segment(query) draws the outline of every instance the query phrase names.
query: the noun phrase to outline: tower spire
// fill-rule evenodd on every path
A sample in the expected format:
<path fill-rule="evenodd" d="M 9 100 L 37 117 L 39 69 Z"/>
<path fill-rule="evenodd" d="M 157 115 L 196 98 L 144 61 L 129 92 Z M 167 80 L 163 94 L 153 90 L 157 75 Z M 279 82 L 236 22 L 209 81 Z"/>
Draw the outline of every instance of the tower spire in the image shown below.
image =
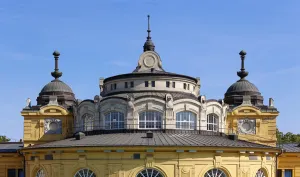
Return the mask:
<path fill-rule="evenodd" d="M 241 62 L 241 67 L 240 71 L 237 72 L 237 75 L 241 78 L 239 79 L 244 79 L 248 74 L 249 73 L 245 70 L 244 63 L 245 57 L 247 53 L 243 50 L 241 52 L 240 50 L 239 56 L 240 54 Z"/>
<path fill-rule="evenodd" d="M 51 72 L 51 75 L 56 79 L 57 79 L 62 76 L 62 72 L 59 71 L 58 65 L 58 61 L 60 54 L 59 52 L 55 50 L 53 53 L 53 54 L 55 61 L 55 67 L 54 72 Z"/>
<path fill-rule="evenodd" d="M 146 42 L 144 44 L 143 49 L 144 47 L 144 52 L 147 51 L 153 51 L 155 50 L 155 46 L 153 42 L 152 41 L 150 33 L 151 33 L 150 24 L 150 15 L 146 16 L 148 17 L 148 27 L 147 32 L 148 34 Z"/>

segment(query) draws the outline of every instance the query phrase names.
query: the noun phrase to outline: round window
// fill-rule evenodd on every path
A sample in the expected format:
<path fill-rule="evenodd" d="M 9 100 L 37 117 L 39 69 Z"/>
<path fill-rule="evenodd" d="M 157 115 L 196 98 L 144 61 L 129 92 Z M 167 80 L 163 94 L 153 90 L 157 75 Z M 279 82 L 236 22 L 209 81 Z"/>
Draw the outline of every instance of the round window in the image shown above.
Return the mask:
<path fill-rule="evenodd" d="M 155 169 L 149 168 L 147 169 L 145 169 L 139 172 L 136 177 L 164 177 L 164 175 L 162 173 Z"/>
<path fill-rule="evenodd" d="M 92 171 L 88 169 L 82 169 L 78 171 L 77 171 L 75 175 L 73 176 L 76 177 L 96 177 L 96 174 Z"/>
<path fill-rule="evenodd" d="M 214 168 L 216 169 L 212 169 L 206 172 L 204 176 L 205 177 L 226 177 L 228 176 L 224 173 L 226 172 L 224 172 L 220 169 Z"/>

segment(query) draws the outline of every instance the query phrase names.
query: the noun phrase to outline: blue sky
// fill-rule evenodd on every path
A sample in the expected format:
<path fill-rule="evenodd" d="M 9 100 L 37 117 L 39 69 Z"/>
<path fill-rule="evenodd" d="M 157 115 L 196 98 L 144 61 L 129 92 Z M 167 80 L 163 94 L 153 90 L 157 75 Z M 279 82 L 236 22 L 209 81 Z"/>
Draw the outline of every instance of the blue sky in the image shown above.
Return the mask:
<path fill-rule="evenodd" d="M 26 98 L 30 97 L 35 105 L 35 100 L 43 86 L 53 79 L 50 74 L 54 68 L 52 53 L 56 48 L 61 54 L 59 65 L 63 75 L 61 79 L 71 86 L 78 99 L 92 98 L 99 93 L 98 78 L 130 72 L 136 67 L 146 37 L 147 15 L 151 14 L 151 21 L 152 35 L 156 48 L 162 59 L 164 70 L 201 78 L 201 94 L 211 98 L 222 98 L 228 87 L 238 79 L 236 73 L 240 68 L 239 50 L 243 49 L 247 51 L 245 67 L 249 74 L 248 79 L 256 85 L 263 95 L 267 105 L 269 96 L 274 98 L 276 107 L 281 111 L 277 123 L 281 131 L 299 133 L 300 118 L 298 114 L 299 107 L 300 73 L 299 49 L 300 45 L 300 1 L 295 0 L 283 1 L 260 0 L 228 1 L 206 1 L 192 0 L 188 1 L 152 0 L 116 0 L 102 1 L 96 0 L 82 1 L 60 0 L 44 1 L 0 1 L 0 59 L 1 65 L 0 110 L 1 116 L 0 133 L 18 141 L 23 135 L 23 119 L 19 113 L 25 105 Z"/>

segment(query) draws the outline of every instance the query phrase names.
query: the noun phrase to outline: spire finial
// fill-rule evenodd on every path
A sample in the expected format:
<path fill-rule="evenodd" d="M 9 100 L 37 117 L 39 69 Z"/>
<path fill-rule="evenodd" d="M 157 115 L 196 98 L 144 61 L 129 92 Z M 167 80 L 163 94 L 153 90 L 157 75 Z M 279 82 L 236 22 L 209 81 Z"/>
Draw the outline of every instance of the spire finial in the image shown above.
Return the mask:
<path fill-rule="evenodd" d="M 148 31 L 148 35 L 147 39 L 151 39 L 150 32 L 151 34 L 150 25 L 150 15 L 147 15 L 148 19 L 148 28 L 147 33 Z"/>
<path fill-rule="evenodd" d="M 150 36 L 151 31 L 150 26 L 150 15 L 147 15 L 148 21 L 148 27 L 147 32 L 148 34 L 147 39 L 143 47 L 144 47 L 144 52 L 147 51 L 153 51 L 155 50 L 155 46 L 151 39 L 151 34 Z"/>
<path fill-rule="evenodd" d="M 243 50 L 241 50 L 239 54 L 241 58 L 241 69 L 238 73 L 237 71 L 237 75 L 241 78 L 239 79 L 243 79 L 249 74 L 247 73 L 249 72 L 245 71 L 244 64 L 245 57 L 247 53 Z"/>
<path fill-rule="evenodd" d="M 51 75 L 56 79 L 57 79 L 62 76 L 62 72 L 59 72 L 58 63 L 58 61 L 60 54 L 59 52 L 55 50 L 53 53 L 55 61 L 55 67 L 54 72 L 51 72 Z"/>

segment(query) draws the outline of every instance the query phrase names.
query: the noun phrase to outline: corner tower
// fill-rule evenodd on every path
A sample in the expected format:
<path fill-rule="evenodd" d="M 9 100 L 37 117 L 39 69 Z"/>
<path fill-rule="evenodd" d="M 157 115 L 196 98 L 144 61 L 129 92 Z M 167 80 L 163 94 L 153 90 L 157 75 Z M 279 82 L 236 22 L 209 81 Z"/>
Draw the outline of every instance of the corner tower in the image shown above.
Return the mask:
<path fill-rule="evenodd" d="M 232 134 L 238 134 L 239 139 L 248 141 L 272 146 L 276 146 L 276 117 L 280 114 L 274 106 L 273 99 L 270 97 L 268 105 L 264 105 L 263 101 L 263 97 L 256 86 L 252 83 L 244 78 L 247 78 L 248 73 L 245 69 L 244 63 L 246 54 L 246 52 L 242 50 L 239 54 L 241 59 L 241 69 L 236 74 L 241 78 L 229 87 L 226 92 L 224 98 L 225 103 L 229 104 L 229 109 L 227 117 L 227 133 Z"/>
<path fill-rule="evenodd" d="M 55 61 L 55 67 L 54 72 L 50 72 L 54 79 L 43 87 L 39 94 L 37 98 L 37 105 L 32 105 L 30 99 L 27 99 L 27 103 L 26 107 L 22 110 L 21 114 L 24 118 L 24 147 L 31 146 L 44 143 L 63 139 L 72 135 L 73 133 L 73 118 L 72 107 L 75 102 L 75 96 L 72 90 L 69 86 L 59 79 L 62 75 L 58 68 L 58 59 L 60 54 L 57 50 L 53 53 Z"/>

